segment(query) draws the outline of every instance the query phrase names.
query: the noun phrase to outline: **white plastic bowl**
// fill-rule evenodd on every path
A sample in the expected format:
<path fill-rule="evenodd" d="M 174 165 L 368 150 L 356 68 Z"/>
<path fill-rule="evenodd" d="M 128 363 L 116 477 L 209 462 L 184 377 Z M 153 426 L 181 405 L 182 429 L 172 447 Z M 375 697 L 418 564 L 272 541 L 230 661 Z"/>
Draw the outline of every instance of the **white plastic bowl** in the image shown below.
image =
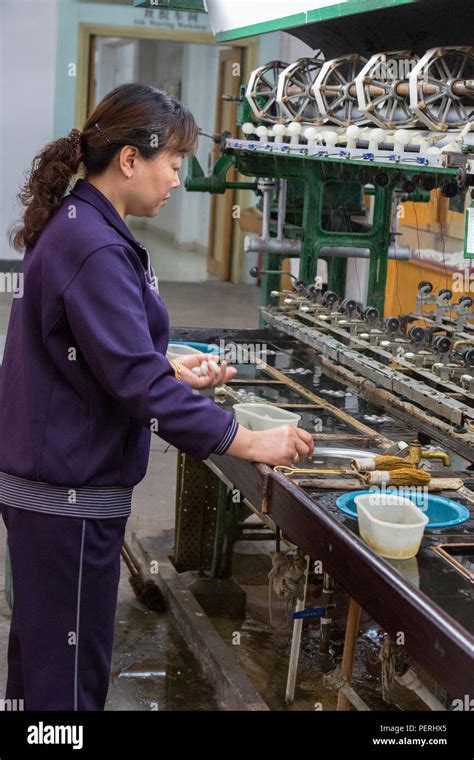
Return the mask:
<path fill-rule="evenodd" d="M 181 344 L 176 344 L 170 343 L 167 348 L 166 357 L 169 359 L 179 359 L 180 356 L 192 354 L 199 354 L 204 353 L 190 346 Z"/>
<path fill-rule="evenodd" d="M 238 403 L 233 406 L 235 413 L 236 420 L 245 427 L 253 431 L 265 430 L 281 426 L 287 424 L 297 426 L 301 418 L 300 415 L 279 408 L 268 404 L 258 403 Z"/>
<path fill-rule="evenodd" d="M 391 494 L 380 494 L 372 493 L 353 497 L 357 507 L 360 535 L 377 555 L 392 559 L 409 559 L 417 555 L 425 528 L 430 519 L 409 499 Z"/>

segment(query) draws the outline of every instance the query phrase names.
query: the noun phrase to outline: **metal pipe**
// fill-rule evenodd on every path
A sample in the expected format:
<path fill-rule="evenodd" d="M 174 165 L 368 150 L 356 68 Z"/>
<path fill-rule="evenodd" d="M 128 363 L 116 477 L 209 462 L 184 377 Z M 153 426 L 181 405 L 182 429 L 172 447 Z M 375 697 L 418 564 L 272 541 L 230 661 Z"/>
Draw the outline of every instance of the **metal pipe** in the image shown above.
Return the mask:
<path fill-rule="evenodd" d="M 392 226 L 391 233 L 394 245 L 396 243 L 398 234 L 399 226 L 399 210 L 403 196 L 406 194 L 396 190 L 393 195 L 392 216 Z"/>
<path fill-rule="evenodd" d="M 370 249 L 366 248 L 357 248 L 349 246 L 323 246 L 320 250 L 320 256 L 325 257 L 348 258 L 357 258 L 370 259 Z M 388 250 L 388 259 L 407 260 L 411 259 L 411 248 L 408 246 L 399 246 L 391 245 Z"/>
<path fill-rule="evenodd" d="M 270 224 L 271 202 L 271 194 L 274 184 L 273 180 L 265 179 L 258 185 L 262 187 L 263 199 L 263 208 L 262 231 L 262 239 L 266 242 L 270 237 Z M 267 250 L 264 246 L 261 251 Z"/>
<path fill-rule="evenodd" d="M 299 256 L 301 251 L 301 240 L 291 240 L 287 239 L 283 240 L 279 240 L 275 238 L 264 239 L 262 230 L 262 237 L 260 238 L 247 235 L 244 238 L 244 252 L 255 252 L 259 253 L 264 252 L 280 254 L 288 254 L 296 256 Z"/>
<path fill-rule="evenodd" d="M 287 190 L 287 179 L 280 179 L 278 199 L 278 213 L 277 240 L 283 240 L 284 231 L 284 227 L 286 216 Z"/>
<path fill-rule="evenodd" d="M 454 94 L 458 96 L 466 96 L 471 95 L 474 88 L 471 80 L 457 80 L 452 83 L 451 87 Z M 428 96 L 437 94 L 442 90 L 438 84 L 423 82 L 420 88 L 424 96 Z M 410 87 L 408 82 L 399 81 L 394 88 L 397 95 L 402 97 L 406 97 L 410 95 Z M 378 97 L 386 94 L 386 90 L 379 86 L 370 83 L 367 88 L 368 93 L 373 97 Z M 341 85 L 325 85 L 325 92 L 336 95 L 341 93 Z M 348 94 L 352 97 L 357 97 L 357 90 L 355 84 L 350 84 L 348 88 Z M 297 89 L 295 86 L 295 95 Z"/>
<path fill-rule="evenodd" d="M 407 689 L 413 690 L 430 709 L 434 711 L 446 711 L 446 709 L 427 688 L 423 685 L 418 676 L 413 670 L 409 669 L 402 675 L 396 675 L 396 680 Z"/>
<path fill-rule="evenodd" d="M 296 240 L 271 238 L 267 239 L 246 235 L 244 238 L 244 251 L 261 253 L 264 252 L 285 255 L 299 256 L 302 248 L 302 241 Z M 366 259 L 370 258 L 370 249 L 347 246 L 323 246 L 320 250 L 320 256 L 325 257 L 350 258 L 361 258 Z M 411 248 L 408 246 L 391 245 L 388 250 L 388 259 L 409 260 L 411 257 Z"/>
<path fill-rule="evenodd" d="M 253 190 L 257 190 L 259 185 L 255 182 L 246 182 L 230 181 L 226 181 L 226 189 L 230 189 Z"/>
<path fill-rule="evenodd" d="M 319 654 L 326 657 L 329 653 L 329 648 L 332 619 L 331 615 L 320 618 L 320 633 Z M 333 600 L 334 581 L 325 570 L 323 573 L 323 587 L 321 595 L 321 606 L 328 608 Z"/>

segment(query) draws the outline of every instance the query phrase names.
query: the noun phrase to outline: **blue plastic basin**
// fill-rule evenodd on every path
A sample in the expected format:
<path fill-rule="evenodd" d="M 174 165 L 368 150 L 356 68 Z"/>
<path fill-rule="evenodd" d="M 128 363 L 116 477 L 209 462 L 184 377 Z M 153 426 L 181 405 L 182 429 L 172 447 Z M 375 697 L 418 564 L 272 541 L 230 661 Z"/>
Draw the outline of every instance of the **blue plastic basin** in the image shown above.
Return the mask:
<path fill-rule="evenodd" d="M 468 520 L 470 516 L 469 510 L 464 506 L 450 499 L 432 494 L 427 494 L 404 488 L 397 487 L 392 489 L 389 487 L 384 491 L 388 494 L 392 493 L 409 499 L 428 516 L 429 521 L 425 529 L 435 529 L 455 526 Z M 369 489 L 350 492 L 339 496 L 336 501 L 336 505 L 342 512 L 357 520 L 357 506 L 354 500 L 355 496 L 378 492 L 374 489 Z"/>

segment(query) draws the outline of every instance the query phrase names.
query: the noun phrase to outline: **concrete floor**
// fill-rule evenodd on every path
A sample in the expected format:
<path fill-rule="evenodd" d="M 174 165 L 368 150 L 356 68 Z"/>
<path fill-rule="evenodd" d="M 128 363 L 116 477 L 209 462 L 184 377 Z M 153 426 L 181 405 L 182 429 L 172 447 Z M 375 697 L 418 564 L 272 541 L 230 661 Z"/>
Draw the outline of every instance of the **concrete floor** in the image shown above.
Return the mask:
<path fill-rule="evenodd" d="M 146 247 L 150 254 L 152 264 L 156 275 L 160 281 L 175 282 L 199 283 L 208 280 L 207 265 L 207 252 L 192 250 L 182 247 L 160 235 L 159 231 L 147 223 L 143 224 L 137 223 L 135 220 L 128 224 L 134 236 Z"/>
<path fill-rule="evenodd" d="M 186 646 L 170 615 L 151 613 L 137 602 L 129 586 L 127 569 L 122 565 L 111 684 L 107 706 L 107 710 L 154 710 L 219 709 L 211 689 L 201 675 L 198 663 Z M 213 327 L 217 326 L 258 327 L 258 289 L 251 285 L 236 285 L 211 281 L 196 283 L 164 282 L 160 281 L 160 292 L 167 305 L 172 325 Z M 174 524 L 174 510 L 176 451 L 157 438 L 153 436 L 147 475 L 134 491 L 132 514 L 128 523 L 129 540 L 132 533 L 142 536 L 153 536 L 163 529 L 172 528 Z M 0 519 L 0 698 L 4 695 L 6 675 L 6 653 L 9 624 L 9 612 L 3 594 L 4 580 L 5 528 Z M 0 293 L 0 356 L 2 352 L 11 304 L 11 296 Z"/>

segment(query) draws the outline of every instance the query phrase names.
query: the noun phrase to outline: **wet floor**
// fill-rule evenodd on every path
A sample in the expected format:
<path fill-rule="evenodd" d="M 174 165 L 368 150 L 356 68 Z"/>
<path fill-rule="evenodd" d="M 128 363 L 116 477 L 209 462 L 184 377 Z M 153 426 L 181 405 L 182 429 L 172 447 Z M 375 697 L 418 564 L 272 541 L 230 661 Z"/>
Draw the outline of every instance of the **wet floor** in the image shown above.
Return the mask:
<path fill-rule="evenodd" d="M 181 711 L 190 710 L 220 710 L 212 687 L 203 677 L 199 664 L 181 635 L 170 613 L 150 612 L 137 601 L 128 583 L 127 574 L 123 570 L 120 586 L 119 601 L 117 612 L 111 682 L 106 706 L 107 710 Z"/>
<path fill-rule="evenodd" d="M 213 617 L 213 622 L 220 634 L 232 649 L 242 668 L 272 710 L 293 711 L 336 710 L 337 691 L 325 684 L 325 676 L 341 664 L 348 602 L 347 595 L 336 585 L 334 592 L 335 614 L 332 626 L 328 654 L 319 654 L 320 638 L 319 622 L 304 621 L 294 700 L 290 706 L 285 700 L 292 631 L 291 621 L 285 625 L 290 613 L 285 602 L 272 600 L 273 624 L 285 626 L 280 629 L 271 627 L 269 616 L 268 572 L 272 569 L 269 555 L 262 552 L 260 547 L 258 563 L 253 556 L 251 578 L 248 572 L 249 554 L 256 550 L 248 543 L 238 545 L 237 553 L 245 548 L 249 553 L 235 555 L 234 576 L 247 594 L 247 613 L 244 621 Z M 359 639 L 354 663 L 353 688 L 372 710 L 398 711 L 403 710 L 425 710 L 425 706 L 416 696 L 396 684 L 393 688 L 390 703 L 383 700 L 381 684 L 381 665 L 377 658 L 383 636 L 381 629 L 366 615 L 362 613 Z M 321 606 L 321 582 L 314 576 L 309 584 L 306 608 Z M 425 684 L 432 680 L 424 674 Z M 236 630 L 241 634 L 236 643 Z M 270 543 L 267 551 L 275 549 Z M 257 563 L 260 568 L 258 573 L 255 568 Z"/>

